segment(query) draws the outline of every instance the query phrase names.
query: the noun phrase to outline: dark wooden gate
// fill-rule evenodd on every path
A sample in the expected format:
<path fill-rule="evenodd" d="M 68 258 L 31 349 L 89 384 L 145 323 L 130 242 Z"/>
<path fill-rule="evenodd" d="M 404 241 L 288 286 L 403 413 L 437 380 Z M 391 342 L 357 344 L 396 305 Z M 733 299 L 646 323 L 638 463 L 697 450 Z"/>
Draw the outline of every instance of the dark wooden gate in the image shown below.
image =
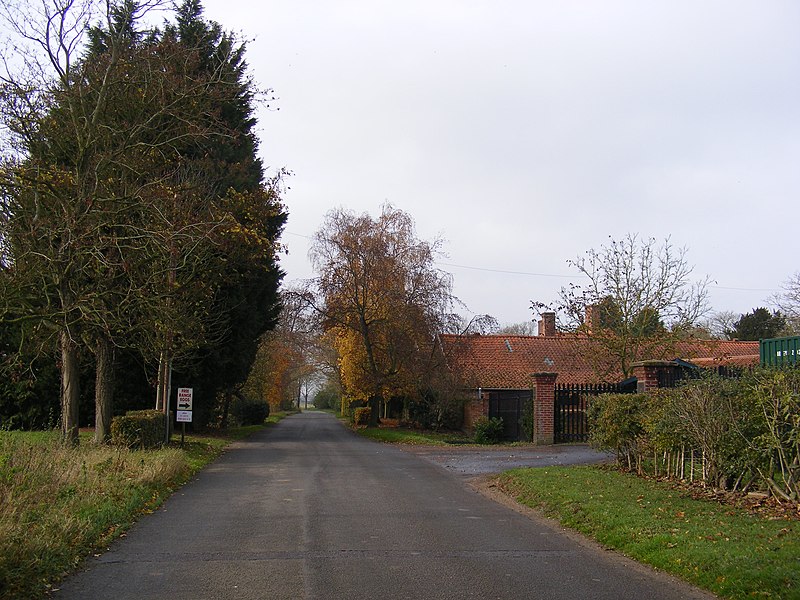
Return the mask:
<path fill-rule="evenodd" d="M 588 442 L 588 427 L 586 415 L 587 406 L 591 398 L 604 393 L 631 393 L 636 391 L 635 379 L 633 382 L 625 382 L 621 384 L 557 384 L 554 391 L 554 443 Z"/>
<path fill-rule="evenodd" d="M 503 439 L 516 441 L 529 439 L 529 435 L 525 433 L 522 421 L 526 408 L 532 404 L 532 390 L 502 390 L 489 393 L 489 418 L 499 417 L 503 419 Z"/>

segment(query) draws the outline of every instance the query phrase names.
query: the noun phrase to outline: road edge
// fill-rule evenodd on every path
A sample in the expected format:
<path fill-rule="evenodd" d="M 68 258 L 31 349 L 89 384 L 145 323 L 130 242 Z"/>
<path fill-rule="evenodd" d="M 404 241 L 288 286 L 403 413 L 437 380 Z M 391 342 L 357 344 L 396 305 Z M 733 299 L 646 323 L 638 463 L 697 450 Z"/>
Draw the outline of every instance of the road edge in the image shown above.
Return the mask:
<path fill-rule="evenodd" d="M 557 520 L 547 516 L 535 509 L 521 503 L 502 489 L 497 483 L 500 476 L 496 474 L 478 476 L 465 480 L 467 487 L 496 503 L 508 508 L 545 527 L 560 535 L 564 535 L 569 539 L 579 545 L 598 554 L 622 564 L 627 568 L 648 577 L 654 577 L 671 586 L 677 587 L 684 591 L 687 598 L 701 600 L 717 600 L 721 598 L 711 592 L 698 587 L 676 576 L 646 564 L 637 561 L 616 550 L 607 547 L 596 541 L 572 529 L 566 527 Z"/>

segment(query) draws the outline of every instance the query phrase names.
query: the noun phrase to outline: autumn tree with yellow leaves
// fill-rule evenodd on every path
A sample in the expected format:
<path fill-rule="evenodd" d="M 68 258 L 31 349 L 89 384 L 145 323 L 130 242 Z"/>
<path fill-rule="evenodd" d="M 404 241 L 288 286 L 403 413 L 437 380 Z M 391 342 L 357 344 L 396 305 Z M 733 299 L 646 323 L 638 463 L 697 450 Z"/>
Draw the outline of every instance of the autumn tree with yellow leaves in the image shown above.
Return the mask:
<path fill-rule="evenodd" d="M 436 334 L 447 329 L 454 317 L 453 310 L 458 301 L 452 294 L 451 276 L 435 267 L 435 260 L 442 241 L 427 242 L 417 238 L 412 216 L 389 205 L 384 205 L 377 218 L 340 209 L 329 212 L 313 240 L 310 256 L 317 273 L 313 301 L 327 335 L 338 354 L 339 373 L 345 398 L 369 401 L 372 423 L 376 423 L 383 403 L 393 397 L 423 399 L 442 376 L 441 356 L 436 350 Z"/>

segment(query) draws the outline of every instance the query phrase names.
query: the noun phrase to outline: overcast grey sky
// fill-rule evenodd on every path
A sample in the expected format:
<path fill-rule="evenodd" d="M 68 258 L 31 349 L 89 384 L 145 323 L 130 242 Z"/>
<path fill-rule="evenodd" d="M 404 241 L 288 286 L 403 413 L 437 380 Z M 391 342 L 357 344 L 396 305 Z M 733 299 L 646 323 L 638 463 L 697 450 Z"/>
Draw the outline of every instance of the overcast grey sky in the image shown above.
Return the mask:
<path fill-rule="evenodd" d="M 800 178 L 800 1 L 670 1 L 340 0 L 204 0 L 206 16 L 252 39 L 247 57 L 257 83 L 275 90 L 280 110 L 259 111 L 260 149 L 266 165 L 293 171 L 285 199 L 290 215 L 284 238 L 290 253 L 282 260 L 288 281 L 312 276 L 307 256 L 308 241 L 329 209 L 340 206 L 376 215 L 386 201 L 414 216 L 420 238 L 448 240 L 440 266 L 454 275 L 454 291 L 474 313 L 492 313 L 502 324 L 531 320 L 530 300 L 551 302 L 576 273 L 565 261 L 626 233 L 670 238 L 677 246 L 687 246 L 697 277 L 712 276 L 711 302 L 714 309 L 746 312 L 759 305 L 800 267 L 797 257 Z"/>

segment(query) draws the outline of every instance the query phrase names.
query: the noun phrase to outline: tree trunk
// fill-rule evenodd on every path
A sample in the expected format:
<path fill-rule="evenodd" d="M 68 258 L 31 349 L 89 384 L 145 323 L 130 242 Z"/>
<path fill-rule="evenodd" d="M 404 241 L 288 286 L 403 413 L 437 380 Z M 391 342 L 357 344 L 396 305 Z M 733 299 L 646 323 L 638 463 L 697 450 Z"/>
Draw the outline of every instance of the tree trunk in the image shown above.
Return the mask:
<path fill-rule="evenodd" d="M 65 330 L 60 335 L 61 359 L 61 426 L 62 438 L 64 442 L 74 445 L 79 443 L 78 433 L 79 385 L 79 364 L 77 348 L 70 337 L 69 332 Z"/>
<path fill-rule="evenodd" d="M 95 432 L 94 441 L 99 444 L 107 443 L 110 439 L 110 430 L 112 413 L 114 382 L 114 351 L 109 339 L 104 337 L 97 341 L 94 352 L 96 361 L 95 406 Z"/>
<path fill-rule="evenodd" d="M 172 365 L 171 355 L 169 350 L 162 350 L 159 361 L 159 368 L 156 395 L 156 409 L 165 413 L 165 443 L 168 445 L 171 439 L 172 427 L 172 419 L 170 418 L 172 411 L 169 406 L 171 389 Z"/>
<path fill-rule="evenodd" d="M 155 409 L 163 412 L 165 409 L 165 400 L 166 396 L 165 391 L 167 376 L 168 362 L 166 356 L 166 351 L 161 351 L 159 359 L 159 366 L 156 389 L 156 400 Z"/>
<path fill-rule="evenodd" d="M 381 408 L 382 402 L 382 397 L 377 395 L 376 395 L 369 398 L 370 414 L 369 427 L 377 427 L 380 420 L 380 416 L 379 412 Z"/>
<path fill-rule="evenodd" d="M 223 411 L 220 426 L 223 430 L 227 428 L 231 402 L 232 395 L 230 390 L 225 390 L 224 396 Z"/>

